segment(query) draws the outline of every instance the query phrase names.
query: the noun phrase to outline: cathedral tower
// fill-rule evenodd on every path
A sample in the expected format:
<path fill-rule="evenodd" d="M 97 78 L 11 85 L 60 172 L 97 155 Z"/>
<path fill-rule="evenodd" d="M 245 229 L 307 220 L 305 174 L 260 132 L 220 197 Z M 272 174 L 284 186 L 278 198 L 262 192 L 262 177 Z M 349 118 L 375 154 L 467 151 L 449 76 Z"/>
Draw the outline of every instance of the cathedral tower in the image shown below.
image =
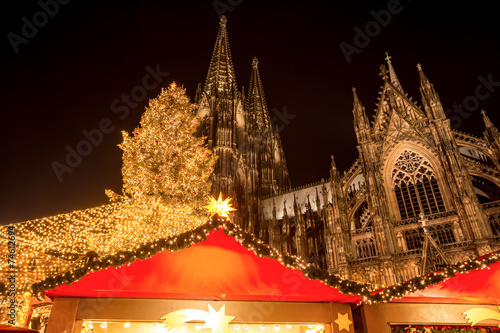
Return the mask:
<path fill-rule="evenodd" d="M 264 96 L 264 92 L 258 67 L 258 61 L 255 57 L 252 62 L 252 69 L 248 93 L 238 91 L 230 50 L 226 25 L 228 20 L 223 16 L 220 21 L 220 25 L 206 80 L 203 89 L 199 86 L 195 102 L 197 106 L 196 111 L 201 120 L 198 135 L 207 137 L 208 146 L 218 157 L 213 175 L 212 194 L 217 195 L 222 192 L 223 197 L 233 198 L 237 211 L 233 219 L 248 231 L 264 238 L 268 237 L 268 228 L 261 225 L 260 206 L 261 198 L 289 189 L 290 185 L 285 159 L 278 132 L 272 128 L 271 121 Z"/>

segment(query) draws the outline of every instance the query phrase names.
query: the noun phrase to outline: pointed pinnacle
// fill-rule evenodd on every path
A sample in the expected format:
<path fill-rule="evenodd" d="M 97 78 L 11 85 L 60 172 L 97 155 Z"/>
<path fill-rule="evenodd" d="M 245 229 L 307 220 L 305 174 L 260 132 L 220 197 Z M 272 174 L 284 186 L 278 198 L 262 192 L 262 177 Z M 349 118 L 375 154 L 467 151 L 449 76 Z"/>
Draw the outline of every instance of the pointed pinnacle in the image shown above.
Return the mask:
<path fill-rule="evenodd" d="M 337 169 L 336 164 L 334 158 L 333 154 L 332 156 L 331 154 L 331 168 L 336 170 Z"/>
<path fill-rule="evenodd" d="M 257 69 L 258 65 L 258 61 L 259 62 L 257 58 L 258 57 L 254 57 L 252 60 L 252 68 Z"/>
<path fill-rule="evenodd" d="M 356 88 L 354 87 L 352 87 L 353 96 L 354 100 L 354 105 L 360 104 L 360 102 L 357 95 L 356 90 Z"/>
<path fill-rule="evenodd" d="M 420 63 L 418 63 L 417 66 L 418 72 L 419 70 L 419 75 L 421 82 L 423 82 L 428 81 L 428 80 L 423 71 L 422 67 Z"/>
<path fill-rule="evenodd" d="M 220 18 L 220 26 L 225 28 L 226 27 L 227 19 L 224 15 Z"/>
<path fill-rule="evenodd" d="M 388 52 L 385 52 L 386 56 L 385 60 L 386 60 L 388 65 L 389 71 L 390 80 L 393 85 L 401 90 L 402 90 L 402 87 L 398 79 L 394 69 L 392 65 L 391 58 Z"/>
<path fill-rule="evenodd" d="M 483 121 L 485 125 L 485 127 L 493 127 L 493 125 L 490 120 L 488 116 L 486 114 L 485 110 L 481 110 L 481 113 L 483 117 Z"/>

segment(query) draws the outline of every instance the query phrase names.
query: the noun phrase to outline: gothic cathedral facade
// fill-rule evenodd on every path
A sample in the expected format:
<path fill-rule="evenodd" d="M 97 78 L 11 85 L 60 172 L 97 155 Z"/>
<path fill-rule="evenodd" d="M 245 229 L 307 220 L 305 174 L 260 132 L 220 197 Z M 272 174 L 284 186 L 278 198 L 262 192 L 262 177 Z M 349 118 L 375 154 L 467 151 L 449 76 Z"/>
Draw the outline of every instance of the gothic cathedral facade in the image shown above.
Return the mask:
<path fill-rule="evenodd" d="M 258 61 L 254 58 L 248 91 L 238 91 L 229 48 L 225 17 L 222 17 L 205 85 L 198 87 L 195 100 L 197 113 L 202 122 L 198 134 L 207 137 L 208 146 L 219 156 L 213 177 L 212 194 L 232 197 L 238 210 L 233 219 L 247 230 L 253 232 L 275 248 L 303 257 L 313 264 L 343 277 L 366 283 L 389 285 L 438 269 L 442 265 L 469 259 L 500 249 L 500 134 L 483 111 L 485 130 L 483 139 L 452 129 L 437 93 L 419 65 L 421 102 L 414 101 L 404 90 L 397 77 L 389 56 L 381 67 L 383 85 L 373 122 L 369 122 L 363 106 L 353 87 L 353 116 L 359 156 L 348 170 L 340 174 L 332 155 L 330 178 L 292 190 L 278 130 L 272 128 L 258 68 Z"/>

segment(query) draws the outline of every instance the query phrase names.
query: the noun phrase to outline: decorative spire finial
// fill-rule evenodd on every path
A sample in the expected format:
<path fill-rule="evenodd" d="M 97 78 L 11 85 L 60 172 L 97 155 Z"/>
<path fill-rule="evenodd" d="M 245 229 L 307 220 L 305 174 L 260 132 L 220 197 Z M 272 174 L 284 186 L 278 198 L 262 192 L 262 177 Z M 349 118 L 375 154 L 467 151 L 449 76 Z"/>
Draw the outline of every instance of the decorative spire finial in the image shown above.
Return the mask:
<path fill-rule="evenodd" d="M 394 69 L 392 65 L 391 58 L 391 56 L 389 56 L 389 52 L 385 52 L 386 55 L 385 60 L 387 61 L 389 77 L 391 82 L 394 86 L 395 87 L 402 91 L 402 87 L 398 79 Z"/>
<path fill-rule="evenodd" d="M 223 15 L 220 19 L 220 26 L 225 28 L 226 26 L 227 18 Z"/>
<path fill-rule="evenodd" d="M 334 158 L 333 154 L 332 156 L 331 154 L 331 165 L 332 169 L 336 169 L 336 164 Z"/>
<path fill-rule="evenodd" d="M 257 57 L 254 57 L 252 61 L 252 68 L 255 68 L 255 70 L 258 66 L 258 61 Z"/>
<path fill-rule="evenodd" d="M 417 63 L 417 66 L 416 66 L 419 71 L 422 71 L 422 67 L 420 63 Z"/>
<path fill-rule="evenodd" d="M 391 59 L 390 61 L 391 57 L 390 55 L 389 57 L 389 52 L 385 52 L 386 56 L 385 60 L 386 60 L 388 64 L 391 64 Z"/>
<path fill-rule="evenodd" d="M 380 71 L 379 75 L 382 76 L 383 80 L 387 80 L 388 79 L 388 75 L 387 75 L 389 72 L 386 67 L 385 65 L 381 65 L 380 67 Z"/>

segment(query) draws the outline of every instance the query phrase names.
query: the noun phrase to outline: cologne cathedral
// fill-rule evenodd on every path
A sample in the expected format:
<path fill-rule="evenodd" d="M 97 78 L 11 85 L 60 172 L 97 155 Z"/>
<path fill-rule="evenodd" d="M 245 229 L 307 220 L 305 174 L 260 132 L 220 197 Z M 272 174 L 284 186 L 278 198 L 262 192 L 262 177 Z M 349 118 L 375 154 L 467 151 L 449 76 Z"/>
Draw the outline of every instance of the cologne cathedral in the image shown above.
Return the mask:
<path fill-rule="evenodd" d="M 197 113 L 202 120 L 198 135 L 207 136 L 209 146 L 219 156 L 213 177 L 213 193 L 234 198 L 238 210 L 233 219 L 248 231 L 253 232 L 278 250 L 306 258 L 309 262 L 345 278 L 372 284 L 391 285 L 437 269 L 442 266 L 482 255 L 500 249 L 500 134 L 483 111 L 485 128 L 484 137 L 480 138 L 451 129 L 438 94 L 419 64 L 421 101 L 417 102 L 404 91 L 388 55 L 387 64 L 380 67 L 383 84 L 373 122 L 369 121 L 362 103 L 353 88 L 353 120 L 359 155 L 350 168 L 342 173 L 337 168 L 332 155 L 330 178 L 291 190 L 284 154 L 277 129 L 272 128 L 256 59 L 252 62 L 252 72 L 248 91 L 238 91 L 229 46 L 225 17 L 222 17 L 204 88 L 199 86 L 196 96 Z"/>

